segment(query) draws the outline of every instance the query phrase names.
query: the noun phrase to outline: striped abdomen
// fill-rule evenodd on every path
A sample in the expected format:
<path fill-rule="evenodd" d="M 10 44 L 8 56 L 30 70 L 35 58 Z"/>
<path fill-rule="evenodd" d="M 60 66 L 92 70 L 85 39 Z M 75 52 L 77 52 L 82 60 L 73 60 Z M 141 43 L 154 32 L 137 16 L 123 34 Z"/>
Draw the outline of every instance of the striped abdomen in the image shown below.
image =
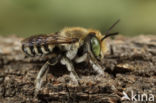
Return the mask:
<path fill-rule="evenodd" d="M 28 56 L 32 56 L 43 55 L 51 53 L 54 51 L 57 53 L 59 52 L 58 49 L 59 51 L 59 47 L 55 47 L 57 46 L 55 45 L 68 44 L 74 43 L 79 41 L 79 39 L 77 38 L 68 37 L 64 36 L 61 36 L 57 33 L 53 33 L 55 34 L 39 35 L 32 36 L 28 38 L 27 38 L 22 41 L 22 49 Z"/>
<path fill-rule="evenodd" d="M 37 56 L 44 55 L 52 53 L 55 46 L 53 45 L 48 45 L 34 46 L 36 45 L 32 46 L 27 46 L 23 44 L 22 47 L 22 49 L 26 55 L 31 56 Z"/>

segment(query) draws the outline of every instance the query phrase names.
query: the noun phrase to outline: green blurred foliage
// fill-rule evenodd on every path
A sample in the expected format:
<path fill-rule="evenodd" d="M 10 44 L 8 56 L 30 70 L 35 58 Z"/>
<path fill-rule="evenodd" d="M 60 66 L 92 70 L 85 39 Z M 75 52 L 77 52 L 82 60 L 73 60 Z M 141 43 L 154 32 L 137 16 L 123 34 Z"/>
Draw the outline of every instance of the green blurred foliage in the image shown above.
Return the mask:
<path fill-rule="evenodd" d="M 8 35 L 15 34 L 21 36 L 28 36 L 41 33 L 49 33 L 58 31 L 65 27 L 75 26 L 79 26 L 89 28 L 99 29 L 100 31 L 104 33 L 117 19 L 121 20 L 119 24 L 114 28 L 112 32 L 114 31 L 118 31 L 122 34 L 126 35 L 149 34 L 156 34 L 156 0 L 76 0 L 39 0 L 0 0 L 0 35 Z"/>

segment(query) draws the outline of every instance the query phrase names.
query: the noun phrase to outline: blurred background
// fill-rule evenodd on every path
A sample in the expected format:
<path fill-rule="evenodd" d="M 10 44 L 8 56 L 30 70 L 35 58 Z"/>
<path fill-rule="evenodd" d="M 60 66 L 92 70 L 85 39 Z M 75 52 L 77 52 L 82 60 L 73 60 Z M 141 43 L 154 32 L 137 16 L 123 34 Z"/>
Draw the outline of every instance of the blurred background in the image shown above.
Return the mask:
<path fill-rule="evenodd" d="M 101 32 L 105 32 L 117 19 L 121 20 L 119 24 L 114 28 L 112 32 L 117 31 L 124 35 L 131 36 L 142 34 L 151 34 L 156 35 L 156 0 L 76 0 L 39 0 L 0 0 L 0 35 L 10 35 L 15 34 L 19 36 L 23 36 L 25 37 L 36 34 L 56 32 L 65 27 L 75 26 L 79 26 L 87 28 L 92 28 L 100 30 Z"/>

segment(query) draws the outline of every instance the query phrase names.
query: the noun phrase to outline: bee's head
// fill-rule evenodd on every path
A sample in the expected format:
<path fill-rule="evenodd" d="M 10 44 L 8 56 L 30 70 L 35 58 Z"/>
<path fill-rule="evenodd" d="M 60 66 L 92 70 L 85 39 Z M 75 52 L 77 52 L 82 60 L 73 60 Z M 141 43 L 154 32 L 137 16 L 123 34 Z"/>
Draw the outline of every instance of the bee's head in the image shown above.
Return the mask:
<path fill-rule="evenodd" d="M 87 52 L 88 52 L 90 56 L 94 58 L 94 57 L 98 60 L 99 60 L 103 59 L 104 55 L 107 50 L 106 44 L 104 40 L 106 38 L 113 35 L 115 35 L 118 33 L 114 33 L 106 35 L 105 36 L 101 35 L 101 33 L 98 34 L 97 32 L 90 32 L 86 39 L 86 45 L 85 50 L 87 50 Z"/>
<path fill-rule="evenodd" d="M 114 35 L 118 34 L 118 32 L 114 33 L 109 33 L 109 32 L 119 21 L 119 20 L 113 24 L 105 34 L 106 35 L 102 35 L 99 31 L 94 30 L 90 30 L 90 31 L 87 37 L 87 47 L 88 45 L 87 49 L 88 53 L 93 57 L 94 57 L 99 60 L 100 60 L 104 57 L 104 53 L 105 53 L 107 49 L 105 41 L 106 38 Z"/>
<path fill-rule="evenodd" d="M 96 32 L 90 32 L 88 36 L 87 43 L 87 50 L 90 56 L 93 57 L 94 57 L 99 60 L 101 57 L 101 49 L 102 51 L 101 47 L 101 43 L 99 42 L 101 42 L 97 36 L 96 37 Z"/>

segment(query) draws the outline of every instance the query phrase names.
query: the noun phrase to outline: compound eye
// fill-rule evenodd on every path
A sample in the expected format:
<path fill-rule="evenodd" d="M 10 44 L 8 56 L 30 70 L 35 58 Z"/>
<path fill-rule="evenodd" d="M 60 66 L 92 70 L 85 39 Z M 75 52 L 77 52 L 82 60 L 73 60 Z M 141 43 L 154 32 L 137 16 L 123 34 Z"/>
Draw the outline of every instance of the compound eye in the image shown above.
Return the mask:
<path fill-rule="evenodd" d="M 100 45 L 99 41 L 96 37 L 92 37 L 91 40 L 91 47 L 92 51 L 97 58 L 100 54 Z"/>

